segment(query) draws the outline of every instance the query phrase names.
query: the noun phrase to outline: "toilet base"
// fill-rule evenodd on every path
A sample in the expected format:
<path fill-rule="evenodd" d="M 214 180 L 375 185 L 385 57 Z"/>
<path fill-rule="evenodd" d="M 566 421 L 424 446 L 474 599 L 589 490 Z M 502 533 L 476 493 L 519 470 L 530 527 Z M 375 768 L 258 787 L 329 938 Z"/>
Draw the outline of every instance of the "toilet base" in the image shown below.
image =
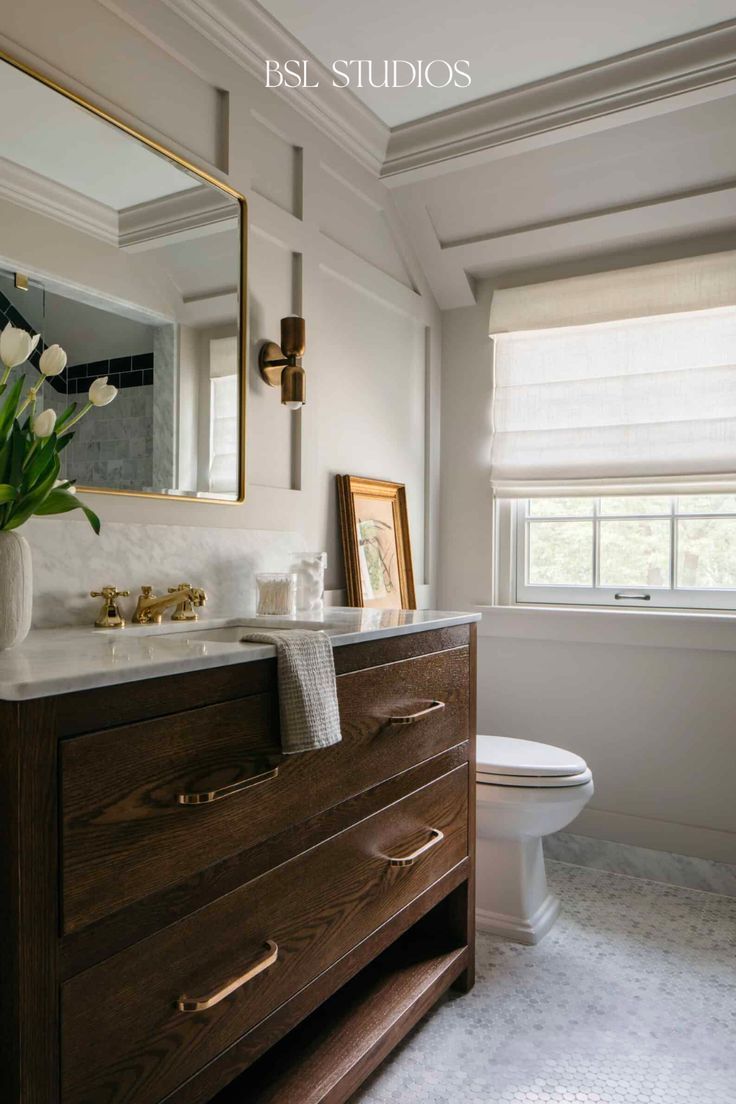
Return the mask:
<path fill-rule="evenodd" d="M 559 911 L 559 900 L 548 892 L 541 838 L 528 837 L 491 839 L 480 837 L 477 843 L 476 921 L 479 929 L 523 944 L 537 944 L 553 926 Z"/>
<path fill-rule="evenodd" d="M 476 909 L 476 925 L 478 929 L 514 942 L 530 945 L 538 944 L 553 925 L 558 915 L 560 906 L 559 899 L 549 893 L 533 917 L 527 920 L 499 913 L 488 912 L 480 908 Z"/>

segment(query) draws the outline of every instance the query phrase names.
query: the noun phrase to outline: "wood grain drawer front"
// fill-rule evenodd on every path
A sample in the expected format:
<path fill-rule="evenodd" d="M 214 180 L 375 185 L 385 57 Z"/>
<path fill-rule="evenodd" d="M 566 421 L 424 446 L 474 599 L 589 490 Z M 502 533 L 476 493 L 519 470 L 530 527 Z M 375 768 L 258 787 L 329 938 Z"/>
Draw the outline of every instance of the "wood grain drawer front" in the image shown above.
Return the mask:
<path fill-rule="evenodd" d="M 468 855 L 467 764 L 455 770 L 188 917 L 69 980 L 62 987 L 63 1104 L 155 1104 L 356 945 Z"/>
<path fill-rule="evenodd" d="M 200 870 L 247 844 L 246 821 L 249 795 L 268 786 L 282 754 L 278 734 L 278 707 L 275 695 L 264 694 L 63 741 L 61 751 L 62 795 L 63 929 L 69 932 Z M 230 796 L 196 807 L 185 802 L 223 793 Z"/>
<path fill-rule="evenodd" d="M 344 756 L 346 770 L 354 748 L 361 747 L 361 757 L 367 755 L 365 779 L 386 777 L 389 764 L 395 768 L 387 773 L 395 773 L 469 738 L 469 648 L 463 647 L 343 675 L 338 678 L 338 688 Z"/>
<path fill-rule="evenodd" d="M 265 694 L 70 739 L 62 743 L 63 927 L 69 933 L 188 877 L 469 738 L 469 648 L 463 647 L 338 676 L 343 741 L 334 747 L 288 757 L 281 756 L 275 696 Z"/>

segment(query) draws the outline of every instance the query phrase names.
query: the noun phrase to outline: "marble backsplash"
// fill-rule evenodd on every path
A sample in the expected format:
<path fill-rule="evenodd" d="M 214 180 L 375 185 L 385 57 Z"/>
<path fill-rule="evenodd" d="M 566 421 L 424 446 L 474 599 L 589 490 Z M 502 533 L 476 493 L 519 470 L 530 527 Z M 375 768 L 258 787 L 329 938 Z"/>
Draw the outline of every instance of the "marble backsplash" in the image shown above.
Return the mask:
<path fill-rule="evenodd" d="M 120 600 L 124 611 L 131 613 L 141 585 L 152 585 L 156 593 L 164 593 L 167 587 L 184 582 L 204 588 L 208 597 L 206 612 L 212 616 L 226 617 L 252 610 L 255 604 L 255 572 L 291 569 L 296 554 L 305 550 L 303 537 L 296 532 L 243 529 L 206 528 L 166 525 L 136 525 L 107 522 L 97 538 L 85 521 L 53 518 L 34 518 L 22 529 L 32 548 L 34 579 L 34 628 L 45 628 L 76 624 L 93 624 L 100 601 L 89 597 L 89 592 L 109 583 L 131 591 L 131 598 Z"/>

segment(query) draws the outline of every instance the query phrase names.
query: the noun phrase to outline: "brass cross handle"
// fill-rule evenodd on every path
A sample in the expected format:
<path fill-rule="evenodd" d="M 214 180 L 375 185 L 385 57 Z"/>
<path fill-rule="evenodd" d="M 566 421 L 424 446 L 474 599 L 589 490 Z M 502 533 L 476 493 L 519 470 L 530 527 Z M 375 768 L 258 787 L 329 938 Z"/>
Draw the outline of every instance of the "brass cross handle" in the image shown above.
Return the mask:
<path fill-rule="evenodd" d="M 89 596 L 94 598 L 99 597 L 103 598 L 103 603 L 95 623 L 95 627 L 106 628 L 122 628 L 126 623 L 119 610 L 118 598 L 130 596 L 129 590 L 118 590 L 116 586 L 107 585 L 102 587 L 100 591 L 91 591 Z"/>

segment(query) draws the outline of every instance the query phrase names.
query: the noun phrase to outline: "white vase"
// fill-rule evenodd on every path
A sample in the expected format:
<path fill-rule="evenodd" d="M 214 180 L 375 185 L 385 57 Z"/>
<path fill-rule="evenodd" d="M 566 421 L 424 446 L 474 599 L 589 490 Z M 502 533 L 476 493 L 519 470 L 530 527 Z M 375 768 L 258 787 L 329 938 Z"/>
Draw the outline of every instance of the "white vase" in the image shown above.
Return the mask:
<path fill-rule="evenodd" d="M 26 539 L 16 531 L 0 531 L 0 651 L 14 647 L 25 639 L 31 627 L 33 590 L 31 549 Z"/>

